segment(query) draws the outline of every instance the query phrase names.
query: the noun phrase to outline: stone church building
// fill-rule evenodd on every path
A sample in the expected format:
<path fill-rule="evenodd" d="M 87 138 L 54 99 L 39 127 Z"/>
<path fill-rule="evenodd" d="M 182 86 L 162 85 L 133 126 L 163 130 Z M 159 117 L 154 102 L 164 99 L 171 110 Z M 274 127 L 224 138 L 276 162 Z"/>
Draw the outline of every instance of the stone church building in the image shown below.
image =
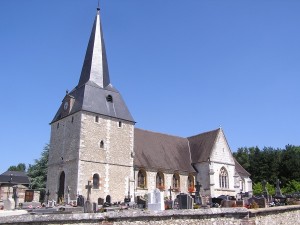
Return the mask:
<path fill-rule="evenodd" d="M 50 193 L 50 198 L 59 201 L 68 201 L 65 199 L 76 199 L 79 194 L 87 198 L 87 183 L 91 185 L 91 201 L 96 202 L 100 199 L 111 199 L 112 202 L 123 201 L 125 197 L 130 196 L 132 201 L 136 196 L 141 196 L 156 188 L 164 192 L 166 196 L 194 192 L 196 182 L 201 183 L 201 195 L 216 197 L 222 195 L 236 196 L 240 192 L 252 192 L 252 184 L 249 173 L 233 158 L 231 151 L 222 129 L 220 128 L 190 137 L 179 137 L 135 128 L 135 122 L 120 93 L 111 85 L 99 9 L 98 9 L 92 29 L 78 85 L 70 92 L 65 95 L 59 108 L 51 123 L 51 132 L 47 182 L 47 189 Z"/>

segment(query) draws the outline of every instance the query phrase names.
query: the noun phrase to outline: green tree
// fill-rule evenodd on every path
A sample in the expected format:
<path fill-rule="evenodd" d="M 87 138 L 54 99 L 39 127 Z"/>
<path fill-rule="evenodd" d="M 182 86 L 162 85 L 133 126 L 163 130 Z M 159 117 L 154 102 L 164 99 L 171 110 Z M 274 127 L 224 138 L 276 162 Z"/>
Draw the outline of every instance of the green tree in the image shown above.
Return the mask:
<path fill-rule="evenodd" d="M 275 186 L 272 184 L 268 183 L 266 184 L 266 188 L 268 191 L 269 195 L 275 195 Z"/>
<path fill-rule="evenodd" d="M 253 186 L 253 194 L 259 196 L 263 194 L 263 187 L 261 182 L 256 182 L 258 183 L 254 183 Z M 274 195 L 275 193 L 275 186 L 269 183 L 267 183 L 266 186 L 267 192 L 268 190 L 269 195 Z"/>
<path fill-rule="evenodd" d="M 240 164 L 245 170 L 249 171 L 250 164 L 249 159 L 249 152 L 248 148 L 244 147 L 242 148 L 238 148 L 237 152 L 234 152 L 233 155 Z"/>
<path fill-rule="evenodd" d="M 285 187 L 282 188 L 282 192 L 285 194 L 291 194 L 296 192 L 300 192 L 300 182 L 299 182 L 295 180 L 292 180 L 288 182 Z"/>
<path fill-rule="evenodd" d="M 263 192 L 263 190 L 261 182 L 257 182 L 259 183 L 253 183 L 253 188 L 252 186 L 253 192 L 253 194 L 256 195 L 261 195 Z"/>
<path fill-rule="evenodd" d="M 40 159 L 36 159 L 34 164 L 29 166 L 27 173 L 30 179 L 32 189 L 35 189 L 42 190 L 46 187 L 47 173 L 47 168 L 49 152 L 49 144 L 46 144 L 41 154 L 41 155 Z"/>
<path fill-rule="evenodd" d="M 299 171 L 300 165 L 300 146 L 287 145 L 283 151 L 282 153 L 282 157 L 279 174 L 282 182 L 283 186 L 289 181 L 293 180 L 300 181 L 300 169 Z"/>
<path fill-rule="evenodd" d="M 10 166 L 8 169 L 8 171 L 18 171 L 25 172 L 26 170 L 26 165 L 24 163 L 20 163 L 16 166 Z"/>

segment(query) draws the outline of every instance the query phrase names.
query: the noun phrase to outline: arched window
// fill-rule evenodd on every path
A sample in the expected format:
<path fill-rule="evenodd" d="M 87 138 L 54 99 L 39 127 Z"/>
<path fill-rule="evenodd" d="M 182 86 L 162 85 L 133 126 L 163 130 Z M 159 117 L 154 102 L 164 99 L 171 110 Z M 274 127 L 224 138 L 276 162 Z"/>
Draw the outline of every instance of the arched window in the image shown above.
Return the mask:
<path fill-rule="evenodd" d="M 245 182 L 242 180 L 240 180 L 240 191 L 245 191 Z"/>
<path fill-rule="evenodd" d="M 180 177 L 178 173 L 176 173 L 173 175 L 172 184 L 173 190 L 178 192 L 179 190 L 180 192 Z"/>
<path fill-rule="evenodd" d="M 158 172 L 156 176 L 156 188 L 161 189 L 159 190 L 163 190 L 165 189 L 164 182 L 165 184 L 164 179 L 164 174 L 162 172 Z"/>
<path fill-rule="evenodd" d="M 99 189 L 99 173 L 98 175 L 97 173 L 93 175 L 93 189 Z"/>
<path fill-rule="evenodd" d="M 138 175 L 138 185 L 136 185 L 140 188 L 145 188 L 147 187 L 146 182 L 146 174 L 145 170 L 141 170 L 143 169 L 139 170 Z"/>
<path fill-rule="evenodd" d="M 100 148 L 104 148 L 104 142 L 105 141 L 101 140 L 99 146 Z"/>
<path fill-rule="evenodd" d="M 229 188 L 229 183 L 227 170 L 223 167 L 222 167 L 219 174 L 219 184 L 220 188 Z"/>
<path fill-rule="evenodd" d="M 188 178 L 188 192 L 194 192 L 195 191 L 194 176 L 193 175 L 189 175 Z"/>

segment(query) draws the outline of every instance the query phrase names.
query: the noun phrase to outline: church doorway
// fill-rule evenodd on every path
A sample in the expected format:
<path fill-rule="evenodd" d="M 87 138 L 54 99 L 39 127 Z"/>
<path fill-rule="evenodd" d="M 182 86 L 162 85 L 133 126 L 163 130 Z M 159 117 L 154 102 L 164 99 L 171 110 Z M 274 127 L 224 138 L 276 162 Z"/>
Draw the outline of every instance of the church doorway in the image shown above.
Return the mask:
<path fill-rule="evenodd" d="M 59 184 L 58 193 L 58 197 L 57 201 L 59 204 L 63 202 L 64 202 L 64 197 L 65 181 L 65 175 L 64 171 L 62 171 L 59 178 Z"/>

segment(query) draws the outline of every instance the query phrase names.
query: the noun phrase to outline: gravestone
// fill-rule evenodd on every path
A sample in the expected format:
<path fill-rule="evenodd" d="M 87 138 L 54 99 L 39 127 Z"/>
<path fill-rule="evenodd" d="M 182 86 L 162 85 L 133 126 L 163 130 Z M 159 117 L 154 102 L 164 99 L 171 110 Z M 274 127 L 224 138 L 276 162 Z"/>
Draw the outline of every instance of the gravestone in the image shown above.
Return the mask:
<path fill-rule="evenodd" d="M 111 197 L 112 196 L 108 195 L 106 197 L 106 203 L 111 204 Z"/>
<path fill-rule="evenodd" d="M 93 206 L 91 202 L 90 201 L 90 197 L 92 185 L 91 186 L 90 181 L 88 181 L 88 185 L 86 185 L 87 193 L 87 199 L 84 205 L 84 212 L 87 213 L 92 213 L 93 211 Z"/>
<path fill-rule="evenodd" d="M 137 204 L 138 208 L 141 208 L 142 209 L 146 207 L 146 200 L 141 196 L 137 196 Z"/>
<path fill-rule="evenodd" d="M 236 206 L 239 207 L 243 207 L 245 204 L 244 200 L 237 200 L 236 202 Z"/>
<path fill-rule="evenodd" d="M 77 198 L 77 205 L 83 207 L 84 207 L 84 197 L 81 195 L 80 194 Z"/>
<path fill-rule="evenodd" d="M 98 203 L 93 203 L 93 212 L 97 212 L 98 209 L 97 204 Z"/>
<path fill-rule="evenodd" d="M 227 208 L 230 207 L 236 207 L 236 201 L 234 200 L 227 200 L 223 199 L 221 202 L 221 207 Z"/>
<path fill-rule="evenodd" d="M 15 205 L 15 201 L 11 198 L 7 198 L 6 200 L 3 200 L 4 206 L 4 210 L 13 210 Z"/>
<path fill-rule="evenodd" d="M 55 207 L 56 201 L 48 201 L 48 207 Z"/>
<path fill-rule="evenodd" d="M 177 196 L 177 197 L 179 205 L 179 209 L 193 209 L 193 198 L 189 195 L 182 193 L 178 195 Z"/>
<path fill-rule="evenodd" d="M 127 203 L 131 202 L 131 198 L 125 197 L 124 200 L 125 203 Z"/>
<path fill-rule="evenodd" d="M 266 208 L 268 204 L 267 203 L 267 199 L 263 197 L 259 198 L 257 197 L 253 197 L 248 199 L 248 203 L 251 204 L 254 202 L 256 202 L 260 209 L 261 208 Z"/>
<path fill-rule="evenodd" d="M 98 198 L 98 205 L 103 205 L 104 203 L 104 199 L 102 198 Z"/>
<path fill-rule="evenodd" d="M 165 209 L 173 209 L 174 205 L 173 207 L 174 202 L 171 200 L 165 200 Z"/>
<path fill-rule="evenodd" d="M 279 179 L 277 179 L 276 184 L 275 198 L 281 198 L 285 197 L 283 196 L 281 191 L 280 186 L 281 183 Z"/>
<path fill-rule="evenodd" d="M 163 192 L 159 192 L 161 191 L 158 189 L 156 189 L 152 192 L 148 193 L 148 210 L 155 211 L 163 210 L 165 209 L 164 204 L 164 199 Z"/>
<path fill-rule="evenodd" d="M 271 201 L 270 196 L 266 187 L 267 182 L 265 181 L 267 180 L 264 180 L 260 183 L 262 183 L 263 192 L 262 195 L 265 199 L 266 197 L 266 199 L 269 203 Z"/>

